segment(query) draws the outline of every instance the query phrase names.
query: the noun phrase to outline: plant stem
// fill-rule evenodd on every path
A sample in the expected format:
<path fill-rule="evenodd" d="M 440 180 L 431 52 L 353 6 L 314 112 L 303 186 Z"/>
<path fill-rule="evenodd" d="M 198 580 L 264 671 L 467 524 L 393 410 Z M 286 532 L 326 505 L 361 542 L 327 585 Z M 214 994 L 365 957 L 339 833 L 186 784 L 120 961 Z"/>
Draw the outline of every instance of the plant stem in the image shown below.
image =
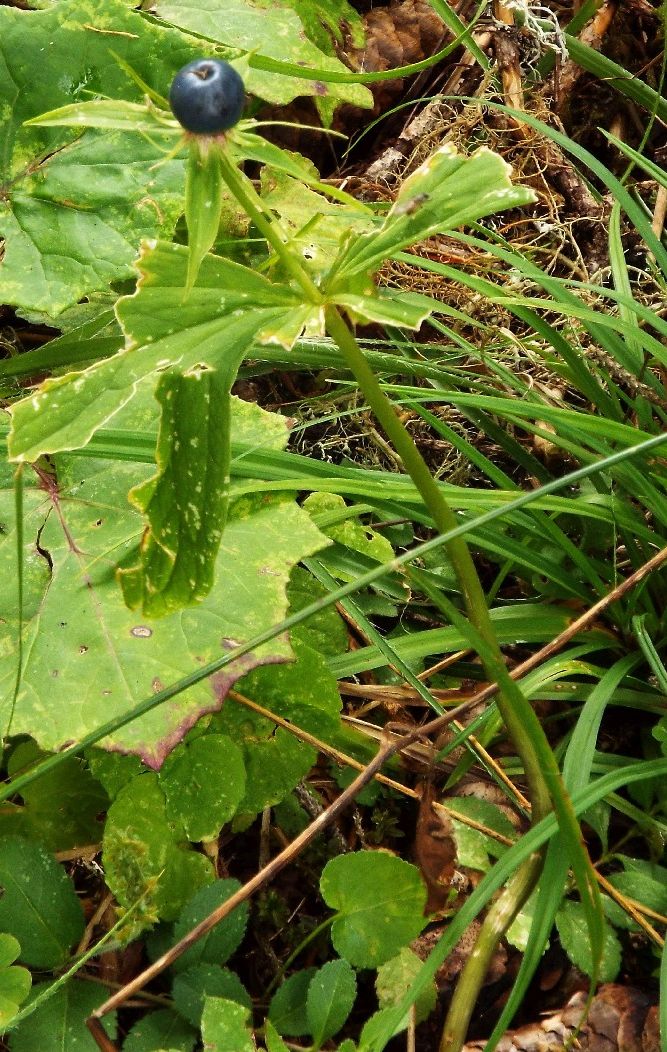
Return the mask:
<path fill-rule="evenodd" d="M 443 495 L 438 485 L 390 401 L 384 392 L 358 343 L 335 306 L 327 306 L 326 311 L 327 330 L 340 349 L 348 366 L 360 385 L 367 402 L 390 440 L 428 508 L 438 532 L 445 533 L 458 526 L 458 520 Z M 454 566 L 463 592 L 466 609 L 471 620 L 485 637 L 500 659 L 500 653 L 490 621 L 482 588 L 465 540 L 461 536 L 447 544 L 446 548 Z"/>
<path fill-rule="evenodd" d="M 390 401 L 384 392 L 351 331 L 334 305 L 327 305 L 325 314 L 327 330 L 336 343 L 362 390 L 367 402 L 390 440 L 422 497 L 438 531 L 443 535 L 457 526 L 458 520 Z M 442 1037 L 440 1052 L 454 1052 L 460 1048 L 465 1038 L 471 1013 L 498 941 L 536 885 L 542 866 L 542 855 L 534 855 L 522 865 L 486 917 L 473 952 L 458 984 Z M 542 767 L 544 757 L 549 751 L 543 730 L 531 706 L 521 696 L 518 708 L 502 689 L 498 696 L 498 708 L 523 764 L 530 792 L 533 822 L 540 821 L 551 809 L 551 795 Z M 468 618 L 480 641 L 479 652 L 488 680 L 507 685 L 509 679 L 495 633 L 479 578 L 467 544 L 463 537 L 456 537 L 445 545 L 461 589 Z M 558 778 L 554 757 L 549 774 Z M 515 700 L 520 692 L 511 683 Z"/>
<path fill-rule="evenodd" d="M 522 864 L 489 909 L 470 955 L 455 987 L 441 1036 L 439 1052 L 449 1052 L 460 1049 L 465 1039 L 478 994 L 490 966 L 494 952 L 502 936 L 507 930 L 534 889 L 539 879 L 543 864 L 543 853 L 536 853 Z"/>
<path fill-rule="evenodd" d="M 356 379 L 373 413 L 394 447 L 430 513 L 438 533 L 445 534 L 459 526 L 457 518 L 365 357 L 352 332 L 334 304 L 326 304 L 326 298 L 303 267 L 300 260 L 283 241 L 252 187 L 236 169 L 224 153 L 221 161 L 222 177 L 309 301 L 315 304 L 325 304 L 326 329 L 339 348 L 348 367 Z M 471 555 L 464 537 L 454 537 L 445 545 L 461 589 L 472 638 L 477 637 L 477 647 L 487 678 L 499 683 L 498 708 L 523 764 L 531 800 L 533 823 L 540 821 L 551 809 L 550 783 L 558 795 L 560 776 L 557 765 L 535 712 L 508 675 L 490 617 L 483 590 Z M 542 855 L 533 855 L 517 871 L 486 917 L 474 949 L 458 984 L 442 1036 L 440 1052 L 458 1052 L 465 1038 L 471 1013 L 498 941 L 536 885 L 542 866 Z"/>
<path fill-rule="evenodd" d="M 299 285 L 309 300 L 315 304 L 320 304 L 324 301 L 322 294 L 295 254 L 282 240 L 274 224 L 266 214 L 261 200 L 250 182 L 236 167 L 223 150 L 220 150 L 220 168 L 222 177 L 231 192 L 241 205 L 249 217 L 273 249 L 287 271 Z"/>

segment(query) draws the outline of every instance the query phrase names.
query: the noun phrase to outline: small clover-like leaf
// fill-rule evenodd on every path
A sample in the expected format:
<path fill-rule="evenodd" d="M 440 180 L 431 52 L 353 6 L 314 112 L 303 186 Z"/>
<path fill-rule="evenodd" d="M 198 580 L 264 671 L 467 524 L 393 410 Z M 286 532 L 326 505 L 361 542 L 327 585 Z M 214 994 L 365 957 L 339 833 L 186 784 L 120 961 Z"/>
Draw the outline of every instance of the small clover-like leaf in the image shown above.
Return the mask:
<path fill-rule="evenodd" d="M 201 963 L 178 973 L 174 981 L 172 992 L 175 1007 L 182 1016 L 194 1026 L 200 1026 L 202 1022 L 202 1013 L 209 998 L 223 998 L 243 1009 L 244 1017 L 252 1005 L 252 1000 L 236 973 L 219 965 Z"/>
<path fill-rule="evenodd" d="M 255 1052 L 256 1046 L 249 1028 L 250 1009 L 224 997 L 206 996 L 204 1003 L 201 1024 L 203 1042 L 207 1052 Z"/>
<path fill-rule="evenodd" d="M 248 905 L 246 901 L 238 906 L 206 935 L 199 939 L 179 957 L 174 966 L 177 971 L 186 970 L 198 964 L 209 964 L 222 965 L 235 953 L 243 939 L 248 919 Z M 177 942 L 215 909 L 229 899 L 241 886 L 236 879 L 220 879 L 200 889 L 185 904 L 174 926 L 174 937 Z"/>
<path fill-rule="evenodd" d="M 268 1016 L 276 1029 L 280 1034 L 292 1037 L 297 1037 L 310 1033 L 310 1025 L 307 1013 L 307 998 L 310 982 L 318 969 L 310 967 L 295 973 L 282 983 L 271 999 Z"/>
<path fill-rule="evenodd" d="M 154 1052 L 158 1049 L 167 1049 L 171 1052 L 192 1052 L 197 1041 L 197 1032 L 175 1012 L 170 1009 L 159 1009 L 145 1015 L 130 1028 L 123 1042 L 123 1052 Z"/>
<path fill-rule="evenodd" d="M 397 955 L 378 968 L 375 985 L 380 1009 L 392 1007 L 400 1002 L 422 968 L 423 963 L 417 955 L 407 947 L 403 947 Z M 434 1009 L 437 1001 L 437 988 L 433 980 L 420 993 L 415 1003 L 416 1021 L 420 1022 L 427 1018 Z"/>
<path fill-rule="evenodd" d="M 588 927 L 582 903 L 566 899 L 561 905 L 556 916 L 556 925 L 562 946 L 572 962 L 587 975 L 591 975 L 593 971 L 593 962 Z M 613 982 L 618 974 L 621 962 L 621 946 L 618 938 L 612 927 L 606 921 L 604 925 L 603 950 L 598 979 L 603 982 Z"/>

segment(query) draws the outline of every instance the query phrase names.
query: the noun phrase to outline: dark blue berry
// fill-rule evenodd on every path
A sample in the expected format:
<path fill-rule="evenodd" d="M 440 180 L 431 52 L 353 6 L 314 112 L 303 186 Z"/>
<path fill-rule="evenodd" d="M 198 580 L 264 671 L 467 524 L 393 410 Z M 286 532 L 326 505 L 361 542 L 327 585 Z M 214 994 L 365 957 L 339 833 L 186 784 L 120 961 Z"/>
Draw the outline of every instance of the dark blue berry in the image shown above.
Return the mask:
<path fill-rule="evenodd" d="M 244 107 L 244 86 L 242 78 L 228 63 L 214 59 L 199 59 L 184 66 L 174 78 L 170 91 L 170 103 L 172 111 L 181 125 L 190 132 L 202 134 L 213 134 L 222 132 L 230 128 L 238 122 Z"/>

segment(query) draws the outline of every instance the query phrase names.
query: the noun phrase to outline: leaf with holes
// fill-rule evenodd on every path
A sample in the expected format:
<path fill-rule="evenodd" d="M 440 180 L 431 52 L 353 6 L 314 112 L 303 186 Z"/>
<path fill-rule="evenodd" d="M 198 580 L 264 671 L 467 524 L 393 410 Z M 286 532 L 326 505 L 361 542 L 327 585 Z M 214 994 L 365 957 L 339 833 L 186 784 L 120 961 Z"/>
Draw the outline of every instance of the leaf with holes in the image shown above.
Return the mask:
<path fill-rule="evenodd" d="M 295 564 L 327 543 L 304 511 L 288 496 L 248 496 L 234 501 L 215 567 L 215 587 L 200 604 L 152 622 L 126 609 L 114 573 L 119 561 L 132 560 L 143 527 L 140 517 L 127 505 L 126 493 L 138 476 L 140 465 L 62 457 L 56 459 L 55 475 L 40 474 L 38 485 L 26 488 L 24 504 L 25 592 L 23 615 L 24 665 L 15 710 L 10 714 L 16 667 L 16 640 L 19 622 L 16 595 L 8 596 L 0 629 L 0 718 L 9 734 L 31 734 L 43 749 L 55 750 L 90 733 L 103 722 L 122 715 L 155 692 L 282 620 L 287 610 L 286 583 Z M 263 664 L 289 661 L 293 655 L 287 638 L 282 635 L 105 739 L 101 747 L 139 755 L 155 769 L 203 713 L 219 710 L 230 688 L 242 674 Z M 9 579 L 15 575 L 14 499 L 11 476 L 6 469 L 0 500 L 5 531 L 0 537 L 0 567 Z M 236 403 L 236 418 L 251 417 L 256 423 L 242 433 L 256 436 L 257 446 L 279 448 L 286 437 L 283 425 L 274 428 L 271 416 Z"/>

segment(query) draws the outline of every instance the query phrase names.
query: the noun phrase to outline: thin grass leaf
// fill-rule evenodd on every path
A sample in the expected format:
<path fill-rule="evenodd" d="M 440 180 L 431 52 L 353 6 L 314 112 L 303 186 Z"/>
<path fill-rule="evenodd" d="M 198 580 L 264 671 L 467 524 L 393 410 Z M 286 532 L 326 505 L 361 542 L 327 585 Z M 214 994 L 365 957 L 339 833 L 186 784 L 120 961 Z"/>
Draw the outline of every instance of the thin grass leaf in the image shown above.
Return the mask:
<path fill-rule="evenodd" d="M 667 101 L 649 85 L 600 52 L 592 48 L 570 33 L 566 33 L 565 37 L 570 57 L 575 63 L 607 84 L 611 85 L 620 94 L 644 107 L 649 113 L 654 114 L 663 122 L 667 120 Z"/>
<path fill-rule="evenodd" d="M 519 970 L 500 1018 L 488 1040 L 485 1052 L 492 1052 L 513 1018 L 539 965 L 553 927 L 556 914 L 564 894 L 569 862 L 559 833 L 550 842 L 538 891 L 529 937 Z M 637 662 L 637 655 L 631 654 L 616 662 L 603 677 L 592 692 L 578 719 L 572 735 L 563 766 L 563 778 L 568 791 L 574 796 L 585 789 L 589 781 L 601 719 L 607 706 L 611 703 L 615 690 Z"/>

